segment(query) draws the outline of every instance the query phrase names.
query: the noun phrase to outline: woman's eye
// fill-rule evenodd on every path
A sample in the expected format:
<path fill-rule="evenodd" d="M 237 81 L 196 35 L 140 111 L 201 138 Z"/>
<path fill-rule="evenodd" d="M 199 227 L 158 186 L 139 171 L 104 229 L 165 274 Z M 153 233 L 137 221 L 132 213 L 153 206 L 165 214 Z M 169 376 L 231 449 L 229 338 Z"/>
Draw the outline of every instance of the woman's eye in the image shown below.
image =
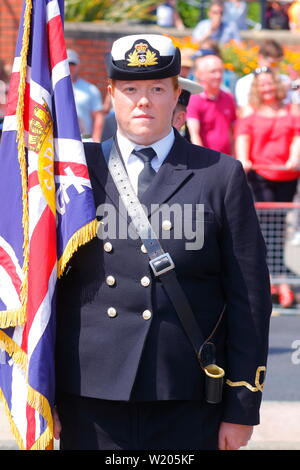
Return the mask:
<path fill-rule="evenodd" d="M 125 90 L 125 92 L 129 93 L 133 93 L 135 90 L 135 88 L 133 87 L 127 87 Z"/>

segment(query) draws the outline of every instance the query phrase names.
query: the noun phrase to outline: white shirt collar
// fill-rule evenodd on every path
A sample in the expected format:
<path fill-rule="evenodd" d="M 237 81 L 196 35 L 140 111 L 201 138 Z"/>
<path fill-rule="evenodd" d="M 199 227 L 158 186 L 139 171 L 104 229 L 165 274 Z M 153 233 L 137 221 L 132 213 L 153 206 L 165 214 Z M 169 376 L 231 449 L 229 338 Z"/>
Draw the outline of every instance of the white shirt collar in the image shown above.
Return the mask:
<path fill-rule="evenodd" d="M 175 135 L 172 127 L 169 134 L 163 138 L 152 144 L 151 146 L 155 151 L 157 155 L 153 160 L 153 166 L 155 165 L 156 168 L 159 168 L 167 156 L 170 151 L 175 139 Z M 133 150 L 148 147 L 151 145 L 139 145 L 131 141 L 117 130 L 117 140 L 120 151 L 126 166 L 132 158 L 138 158 L 131 154 Z"/>

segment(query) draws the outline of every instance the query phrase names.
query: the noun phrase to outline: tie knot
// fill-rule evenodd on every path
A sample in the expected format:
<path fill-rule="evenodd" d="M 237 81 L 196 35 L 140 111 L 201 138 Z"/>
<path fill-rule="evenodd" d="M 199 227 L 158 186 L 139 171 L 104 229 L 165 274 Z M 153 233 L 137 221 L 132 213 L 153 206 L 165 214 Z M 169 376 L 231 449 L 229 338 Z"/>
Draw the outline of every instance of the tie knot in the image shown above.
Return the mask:
<path fill-rule="evenodd" d="M 149 163 L 156 155 L 156 153 L 152 147 L 147 147 L 149 148 L 143 148 L 139 150 L 133 150 L 132 154 L 133 153 L 141 159 L 144 163 L 148 162 Z"/>

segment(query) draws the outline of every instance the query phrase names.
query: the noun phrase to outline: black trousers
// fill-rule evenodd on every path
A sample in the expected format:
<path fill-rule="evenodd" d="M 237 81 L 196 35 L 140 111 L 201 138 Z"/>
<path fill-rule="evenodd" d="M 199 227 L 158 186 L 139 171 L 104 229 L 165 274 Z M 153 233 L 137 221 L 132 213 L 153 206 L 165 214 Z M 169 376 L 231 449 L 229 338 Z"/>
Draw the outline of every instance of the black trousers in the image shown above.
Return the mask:
<path fill-rule="evenodd" d="M 252 190 L 255 201 L 260 202 L 292 202 L 297 190 L 297 179 L 289 181 L 277 181 L 269 180 L 265 178 L 253 171 L 250 171 L 247 176 L 248 177 L 248 181 Z"/>
<path fill-rule="evenodd" d="M 168 401 L 146 402 L 124 402 L 110 401 L 65 394 L 59 396 L 57 407 L 62 426 L 60 445 L 61 450 L 218 450 L 218 431 L 221 419 L 222 410 L 221 405 L 213 405 L 196 401 Z"/>

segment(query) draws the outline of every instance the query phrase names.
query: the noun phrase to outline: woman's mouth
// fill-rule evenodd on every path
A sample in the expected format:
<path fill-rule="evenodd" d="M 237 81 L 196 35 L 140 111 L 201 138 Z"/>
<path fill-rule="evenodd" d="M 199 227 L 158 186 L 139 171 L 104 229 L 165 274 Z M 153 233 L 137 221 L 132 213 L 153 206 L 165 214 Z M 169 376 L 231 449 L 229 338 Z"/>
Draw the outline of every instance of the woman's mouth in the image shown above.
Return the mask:
<path fill-rule="evenodd" d="M 141 114 L 134 117 L 136 119 L 153 119 L 153 117 L 147 114 Z"/>

